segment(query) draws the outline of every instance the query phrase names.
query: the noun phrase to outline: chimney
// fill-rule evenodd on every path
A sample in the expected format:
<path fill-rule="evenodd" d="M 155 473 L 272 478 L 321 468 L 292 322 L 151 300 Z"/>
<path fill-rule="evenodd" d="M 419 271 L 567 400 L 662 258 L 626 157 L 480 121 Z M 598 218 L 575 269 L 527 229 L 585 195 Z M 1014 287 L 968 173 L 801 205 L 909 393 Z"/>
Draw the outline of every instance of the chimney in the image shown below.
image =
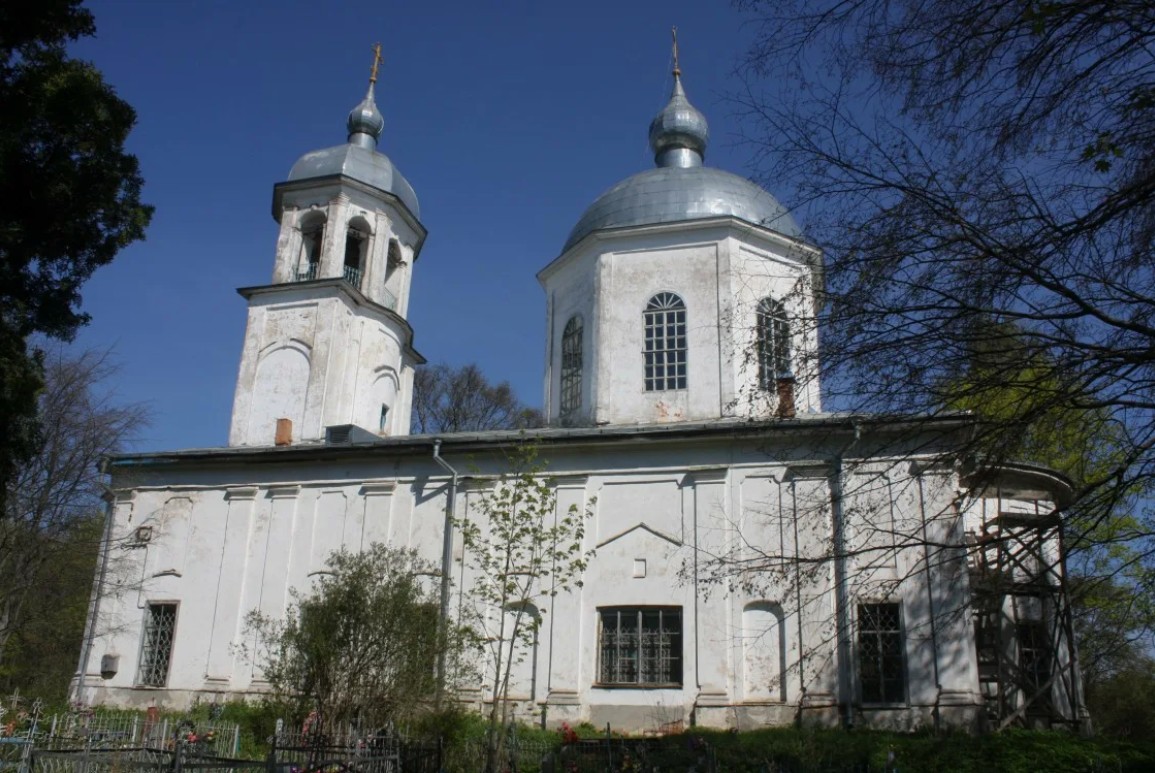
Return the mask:
<path fill-rule="evenodd" d="M 292 423 L 291 419 L 285 418 L 280 418 L 276 420 L 275 442 L 275 446 L 288 446 L 292 444 Z"/>
<path fill-rule="evenodd" d="M 794 388 L 795 380 L 793 376 L 789 375 L 785 375 L 777 378 L 776 382 L 778 403 L 777 406 L 777 417 L 785 419 L 794 418 L 796 414 Z"/>

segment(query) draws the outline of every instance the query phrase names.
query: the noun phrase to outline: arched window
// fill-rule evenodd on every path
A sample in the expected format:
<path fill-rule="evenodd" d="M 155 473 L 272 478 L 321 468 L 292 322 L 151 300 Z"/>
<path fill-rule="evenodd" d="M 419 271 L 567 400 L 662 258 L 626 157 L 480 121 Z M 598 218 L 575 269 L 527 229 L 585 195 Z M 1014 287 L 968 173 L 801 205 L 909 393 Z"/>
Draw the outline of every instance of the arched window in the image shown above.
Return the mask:
<path fill-rule="evenodd" d="M 762 389 L 769 390 L 776 389 L 776 379 L 791 375 L 791 353 L 790 326 L 784 304 L 780 301 L 765 297 L 758 304 L 756 321 L 757 339 L 757 356 L 759 371 L 759 383 Z"/>
<path fill-rule="evenodd" d="M 645 339 L 645 391 L 658 391 L 682 389 L 687 388 L 687 364 L 686 310 L 682 299 L 674 293 L 662 292 L 651 298 L 644 313 Z"/>
<path fill-rule="evenodd" d="M 583 326 L 581 318 L 575 315 L 568 320 L 563 331 L 561 353 L 561 372 L 560 407 L 561 415 L 565 416 L 574 412 L 581 406 L 582 356 L 582 344 Z"/>
<path fill-rule="evenodd" d="M 306 215 L 300 226 L 302 241 L 295 274 L 296 281 L 306 281 L 318 278 L 322 248 L 325 222 L 323 216 L 312 216 Z"/>
<path fill-rule="evenodd" d="M 351 222 L 347 230 L 345 248 L 343 278 L 352 285 L 360 289 L 364 266 L 364 257 L 366 253 L 369 239 L 367 228 L 361 223 Z"/>

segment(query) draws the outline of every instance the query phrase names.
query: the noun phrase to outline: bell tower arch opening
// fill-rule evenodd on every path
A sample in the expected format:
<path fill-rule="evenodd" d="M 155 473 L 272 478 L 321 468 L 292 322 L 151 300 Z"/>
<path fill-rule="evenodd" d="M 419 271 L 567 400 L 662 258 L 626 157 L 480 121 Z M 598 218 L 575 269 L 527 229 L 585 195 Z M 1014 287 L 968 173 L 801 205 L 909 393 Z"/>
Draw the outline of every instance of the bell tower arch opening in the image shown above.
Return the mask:
<path fill-rule="evenodd" d="M 300 248 L 294 276 L 296 281 L 306 281 L 319 278 L 326 222 L 325 215 L 318 211 L 309 211 L 302 216 L 298 228 L 300 235 Z"/>

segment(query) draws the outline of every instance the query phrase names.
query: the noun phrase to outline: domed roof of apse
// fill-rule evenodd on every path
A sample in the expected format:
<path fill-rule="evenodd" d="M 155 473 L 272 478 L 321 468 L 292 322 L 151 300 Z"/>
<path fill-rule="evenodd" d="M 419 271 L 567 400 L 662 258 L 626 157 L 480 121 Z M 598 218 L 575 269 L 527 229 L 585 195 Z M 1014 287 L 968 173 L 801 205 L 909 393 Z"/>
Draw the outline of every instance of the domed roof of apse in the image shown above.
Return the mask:
<path fill-rule="evenodd" d="M 371 82 L 365 98 L 350 112 L 347 123 L 348 131 L 348 143 L 306 153 L 293 166 L 288 177 L 289 182 L 336 175 L 342 175 L 397 196 L 415 217 L 420 218 L 418 201 L 413 188 L 387 156 L 375 149 L 384 125 L 384 120 L 375 103 L 373 82 Z"/>
<path fill-rule="evenodd" d="M 802 237 L 802 231 L 786 209 L 769 193 L 748 180 L 728 172 L 702 165 L 708 138 L 708 127 L 705 117 L 688 102 L 681 84 L 679 71 L 675 70 L 673 92 L 669 102 L 651 123 L 649 137 L 657 167 L 631 176 L 606 191 L 587 209 L 569 235 L 562 251 L 566 251 L 592 232 L 605 229 L 732 216 L 791 237 Z"/>

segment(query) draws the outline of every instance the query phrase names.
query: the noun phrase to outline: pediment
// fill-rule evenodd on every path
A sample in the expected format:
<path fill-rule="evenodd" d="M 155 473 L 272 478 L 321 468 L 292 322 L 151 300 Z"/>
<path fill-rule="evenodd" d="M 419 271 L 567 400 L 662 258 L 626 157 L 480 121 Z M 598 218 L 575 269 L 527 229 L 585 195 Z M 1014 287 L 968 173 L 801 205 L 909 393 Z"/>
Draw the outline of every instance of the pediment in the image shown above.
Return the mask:
<path fill-rule="evenodd" d="M 605 546 L 617 541 L 639 531 L 647 533 L 678 547 L 682 545 L 681 541 L 675 537 L 667 533 L 654 528 L 644 522 L 640 522 L 630 527 L 607 538 L 595 546 L 598 550 Z"/>

